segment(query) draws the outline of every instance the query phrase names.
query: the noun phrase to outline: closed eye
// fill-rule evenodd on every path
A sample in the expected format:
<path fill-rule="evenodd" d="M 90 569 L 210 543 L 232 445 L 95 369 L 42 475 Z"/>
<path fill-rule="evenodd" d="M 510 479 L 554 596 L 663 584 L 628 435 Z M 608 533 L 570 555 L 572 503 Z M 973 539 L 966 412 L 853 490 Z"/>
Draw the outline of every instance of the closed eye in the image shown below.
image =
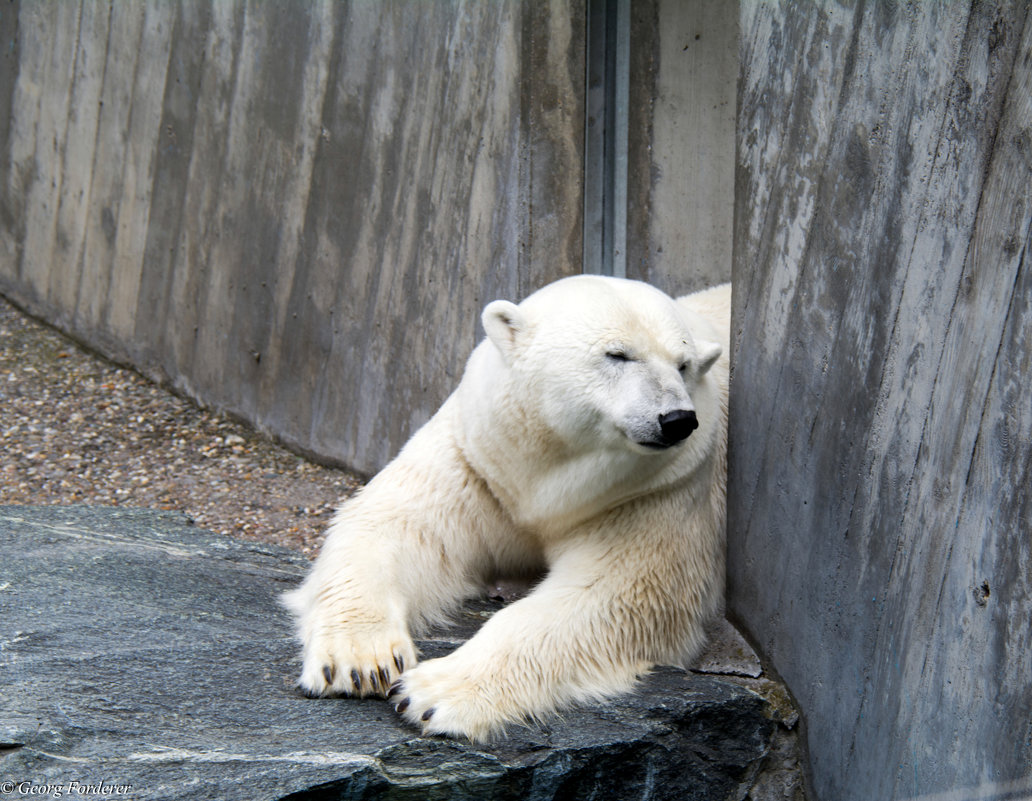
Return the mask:
<path fill-rule="evenodd" d="M 619 350 L 611 350 L 606 352 L 607 359 L 616 362 L 626 362 L 631 361 L 631 357 L 623 351 Z"/>

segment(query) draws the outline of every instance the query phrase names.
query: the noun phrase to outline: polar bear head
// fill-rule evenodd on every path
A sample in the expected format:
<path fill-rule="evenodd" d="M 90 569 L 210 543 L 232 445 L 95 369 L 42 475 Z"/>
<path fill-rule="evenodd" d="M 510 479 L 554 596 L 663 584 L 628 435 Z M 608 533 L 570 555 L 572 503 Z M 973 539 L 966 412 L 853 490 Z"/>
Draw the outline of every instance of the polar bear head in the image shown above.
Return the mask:
<path fill-rule="evenodd" d="M 700 416 L 711 413 L 712 399 L 698 397 L 706 392 L 704 377 L 723 352 L 711 327 L 658 289 L 637 281 L 597 276 L 574 276 L 548 285 L 518 304 L 502 300 L 491 302 L 482 313 L 483 324 L 506 378 L 503 386 L 524 420 L 539 427 L 572 451 L 615 449 L 651 456 L 679 448 L 700 424 Z"/>

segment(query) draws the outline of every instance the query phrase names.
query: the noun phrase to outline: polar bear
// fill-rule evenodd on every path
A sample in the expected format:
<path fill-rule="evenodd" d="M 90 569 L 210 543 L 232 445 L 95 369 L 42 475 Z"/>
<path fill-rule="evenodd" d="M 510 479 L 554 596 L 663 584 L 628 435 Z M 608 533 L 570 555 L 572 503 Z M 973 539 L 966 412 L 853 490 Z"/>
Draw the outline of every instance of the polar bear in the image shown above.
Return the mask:
<path fill-rule="evenodd" d="M 388 696 L 405 719 L 429 732 L 485 740 L 512 724 L 538 721 L 570 704 L 603 699 L 631 689 L 638 678 L 656 664 L 684 664 L 700 651 L 705 623 L 723 603 L 730 284 L 675 300 L 645 283 L 602 276 L 574 276 L 549 284 L 518 304 L 494 300 L 481 315 L 487 337 L 474 349 L 457 390 L 389 465 L 339 509 L 311 574 L 284 601 L 297 617 L 304 660 L 299 685 L 307 695 Z M 539 571 L 545 576 L 529 594 L 495 613 L 471 639 L 449 655 L 419 663 L 412 635 L 443 619 L 495 575 Z"/>

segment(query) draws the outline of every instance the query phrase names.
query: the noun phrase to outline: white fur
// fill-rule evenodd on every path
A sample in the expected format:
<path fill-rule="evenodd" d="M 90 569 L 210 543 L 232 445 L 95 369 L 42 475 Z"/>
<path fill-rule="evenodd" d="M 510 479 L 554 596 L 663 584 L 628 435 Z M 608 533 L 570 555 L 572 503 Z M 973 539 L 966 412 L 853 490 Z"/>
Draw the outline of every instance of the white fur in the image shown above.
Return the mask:
<path fill-rule="evenodd" d="M 297 616 L 305 657 L 299 685 L 311 694 L 383 694 L 401 677 L 391 694 L 405 718 L 427 731 L 484 739 L 512 724 L 542 718 L 569 704 L 624 692 L 653 664 L 686 662 L 699 652 L 706 620 L 720 608 L 723 586 L 730 285 L 674 300 L 644 283 L 580 275 L 550 284 L 518 305 L 499 300 L 487 305 L 482 319 L 488 336 L 473 352 L 457 391 L 381 473 L 339 510 L 315 567 L 303 585 L 284 599 Z M 412 634 L 441 619 L 495 575 L 543 570 L 548 574 L 530 594 L 496 613 L 475 636 L 449 656 L 417 664 Z M 683 442 L 659 449 L 659 416 L 676 410 L 694 410 L 700 426 Z"/>

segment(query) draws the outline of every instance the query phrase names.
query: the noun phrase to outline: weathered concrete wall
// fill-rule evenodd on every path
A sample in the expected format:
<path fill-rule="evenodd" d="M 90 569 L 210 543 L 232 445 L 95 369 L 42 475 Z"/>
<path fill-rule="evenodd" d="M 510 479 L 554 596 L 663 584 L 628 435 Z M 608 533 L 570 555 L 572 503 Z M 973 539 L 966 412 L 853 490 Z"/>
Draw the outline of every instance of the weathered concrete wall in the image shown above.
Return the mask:
<path fill-rule="evenodd" d="M 734 192 L 736 84 L 738 73 L 738 3 L 731 0 L 634 0 L 632 9 L 631 70 L 628 170 L 628 277 L 645 280 L 676 293 L 684 293 L 731 280 L 732 230 Z"/>
<path fill-rule="evenodd" d="M 581 269 L 584 163 L 585 0 L 304 3 L 205 0 L 120 4 L 81 0 L 61 3 L 13 2 L 0 9 L 0 292 L 103 352 L 212 406 L 238 414 L 300 449 L 369 473 L 382 466 L 452 390 L 477 337 L 480 307 L 495 297 L 521 298 L 541 284 Z M 627 274 L 680 294 L 730 277 L 737 5 L 723 0 L 641 0 L 633 6 Z"/>
<path fill-rule="evenodd" d="M 1032 21 L 1027 2 L 822 5 L 806 9 L 786 3 L 742 3 L 734 266 L 735 316 L 729 531 L 729 606 L 793 690 L 804 713 L 816 794 L 823 801 L 882 801 L 950 791 L 949 799 L 1017 798 L 1032 793 L 1032 410 L 1027 388 L 1032 361 Z"/>
<path fill-rule="evenodd" d="M 579 0 L 426 3 L 193 1 L 114 4 L 83 0 L 77 3 L 14 2 L 0 9 L 0 291 L 108 354 L 211 404 L 237 413 L 305 450 L 372 472 L 386 461 L 452 389 L 477 336 L 479 309 L 494 297 L 520 297 L 531 288 L 580 268 L 583 107 L 583 3 Z"/>

